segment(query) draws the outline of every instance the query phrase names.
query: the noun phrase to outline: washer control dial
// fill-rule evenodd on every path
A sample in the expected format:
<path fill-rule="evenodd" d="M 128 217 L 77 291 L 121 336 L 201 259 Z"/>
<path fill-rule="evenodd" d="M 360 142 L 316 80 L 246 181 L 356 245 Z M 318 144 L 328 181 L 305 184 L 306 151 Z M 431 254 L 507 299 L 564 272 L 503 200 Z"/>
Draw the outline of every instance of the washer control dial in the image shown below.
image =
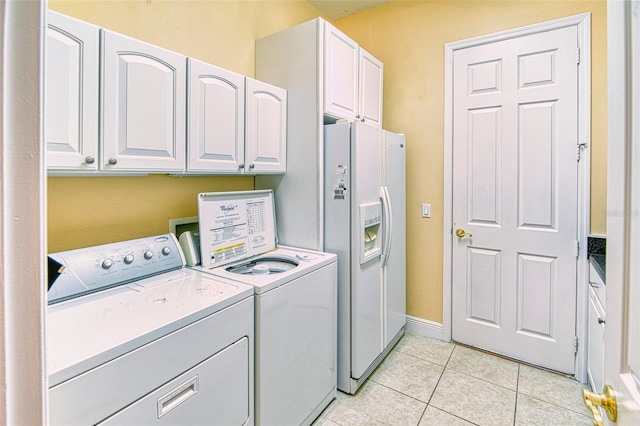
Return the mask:
<path fill-rule="evenodd" d="M 101 267 L 104 269 L 110 269 L 113 265 L 114 263 L 112 259 L 108 258 L 105 258 L 101 263 Z"/>
<path fill-rule="evenodd" d="M 154 252 L 151 250 L 146 250 L 144 253 L 144 258 L 148 260 L 152 258 L 154 256 Z"/>
<path fill-rule="evenodd" d="M 171 248 L 167 246 L 165 246 L 164 248 L 163 246 L 161 253 L 162 251 L 162 254 L 166 256 L 170 254 L 171 252 Z"/>
<path fill-rule="evenodd" d="M 134 255 L 132 254 L 127 254 L 124 258 L 124 260 L 125 264 L 129 265 L 129 264 L 133 263 L 134 259 Z"/>

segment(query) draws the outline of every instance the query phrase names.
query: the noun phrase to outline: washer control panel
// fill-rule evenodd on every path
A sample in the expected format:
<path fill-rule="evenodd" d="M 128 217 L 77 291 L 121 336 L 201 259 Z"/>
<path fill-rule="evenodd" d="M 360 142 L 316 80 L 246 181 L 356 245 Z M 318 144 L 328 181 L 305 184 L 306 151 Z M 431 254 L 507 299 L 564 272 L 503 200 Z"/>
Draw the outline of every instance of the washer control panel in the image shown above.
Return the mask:
<path fill-rule="evenodd" d="M 49 255 L 48 300 L 49 305 L 58 302 L 123 284 L 183 267 L 184 259 L 177 240 L 173 234 L 167 234 L 151 237 L 114 243 L 57 253 Z"/>

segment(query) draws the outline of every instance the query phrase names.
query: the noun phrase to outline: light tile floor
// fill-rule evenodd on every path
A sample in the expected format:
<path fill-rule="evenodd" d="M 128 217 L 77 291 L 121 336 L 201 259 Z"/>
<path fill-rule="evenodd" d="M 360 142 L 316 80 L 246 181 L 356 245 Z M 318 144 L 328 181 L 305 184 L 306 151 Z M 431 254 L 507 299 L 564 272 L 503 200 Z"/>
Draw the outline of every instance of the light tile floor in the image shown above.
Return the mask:
<path fill-rule="evenodd" d="M 345 426 L 396 425 L 400 426 L 537 425 L 593 425 L 593 420 L 582 402 L 581 391 L 586 386 L 571 378 L 521 364 L 462 346 L 407 333 L 354 397 L 338 391 L 338 396 L 312 425 L 317 426 Z"/>

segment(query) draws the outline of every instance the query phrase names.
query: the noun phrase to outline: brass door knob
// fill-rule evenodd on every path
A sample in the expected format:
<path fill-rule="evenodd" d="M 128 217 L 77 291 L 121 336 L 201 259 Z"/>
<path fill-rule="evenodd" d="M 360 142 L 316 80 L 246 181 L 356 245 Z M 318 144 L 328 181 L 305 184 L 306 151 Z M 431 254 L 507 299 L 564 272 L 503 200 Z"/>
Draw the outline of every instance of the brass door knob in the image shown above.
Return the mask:
<path fill-rule="evenodd" d="M 466 236 L 471 237 L 472 237 L 472 234 L 467 232 L 461 228 L 458 228 L 456 231 L 456 235 L 458 238 L 462 238 Z"/>
<path fill-rule="evenodd" d="M 591 411 L 594 421 L 594 426 L 603 426 L 603 420 L 598 407 L 602 407 L 607 414 L 607 416 L 612 422 L 616 422 L 617 418 L 617 404 L 614 391 L 610 385 L 605 385 L 603 393 L 599 394 L 583 389 L 583 400 L 586 407 Z"/>

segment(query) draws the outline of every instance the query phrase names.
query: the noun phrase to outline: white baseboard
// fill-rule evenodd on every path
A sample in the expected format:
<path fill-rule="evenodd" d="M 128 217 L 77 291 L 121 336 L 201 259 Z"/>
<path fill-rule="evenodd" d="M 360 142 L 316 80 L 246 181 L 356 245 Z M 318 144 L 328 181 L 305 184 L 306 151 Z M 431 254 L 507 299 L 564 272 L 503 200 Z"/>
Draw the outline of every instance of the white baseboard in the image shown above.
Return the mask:
<path fill-rule="evenodd" d="M 443 325 L 439 323 L 434 322 L 420 318 L 407 315 L 407 320 L 405 328 L 406 331 L 423 336 L 432 338 L 440 340 L 444 340 L 443 337 Z"/>

